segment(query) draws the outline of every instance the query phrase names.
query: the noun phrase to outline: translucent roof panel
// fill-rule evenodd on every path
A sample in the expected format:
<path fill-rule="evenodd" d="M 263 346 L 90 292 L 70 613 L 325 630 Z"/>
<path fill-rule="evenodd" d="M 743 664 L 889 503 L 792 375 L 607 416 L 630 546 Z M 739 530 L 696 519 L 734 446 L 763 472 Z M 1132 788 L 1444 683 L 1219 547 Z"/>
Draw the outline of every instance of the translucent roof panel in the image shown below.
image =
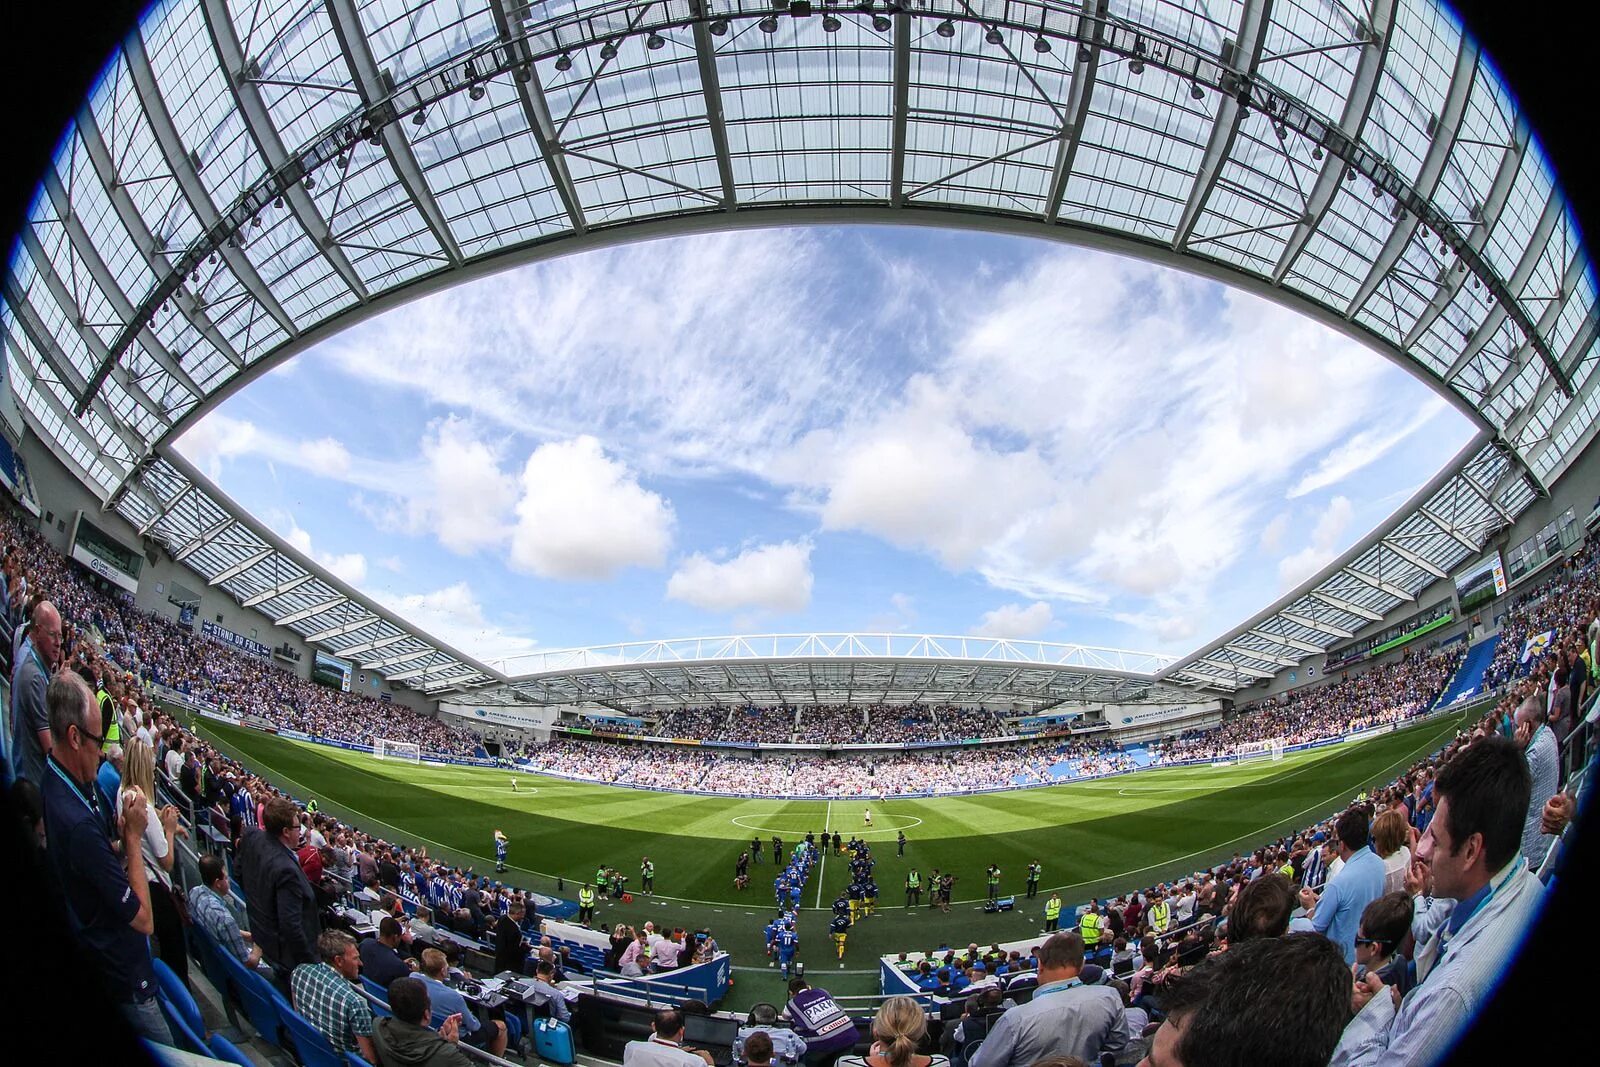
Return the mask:
<path fill-rule="evenodd" d="M 1488 56 L 1435 0 L 1113 0 L 1104 10 L 1065 0 L 926 0 L 906 7 L 685 0 L 169 0 L 153 8 L 109 60 L 42 183 L 24 233 L 7 260 L 0 323 L 25 416 L 110 504 L 159 515 L 166 487 L 150 483 L 172 440 L 216 397 L 371 306 L 490 263 L 560 254 L 566 242 L 602 243 L 722 225 L 856 219 L 988 226 L 1110 247 L 1205 271 L 1335 320 L 1423 377 L 1474 417 L 1509 476 L 1489 511 L 1506 519 L 1559 478 L 1594 435 L 1596 401 L 1594 270 L 1543 152 Z M 1335 601 L 1362 610 L 1432 571 L 1387 548 L 1364 562 L 1383 569 L 1379 585 L 1348 574 L 1289 613 L 1339 630 L 1364 618 L 1324 619 Z M 1270 632 L 1306 645 L 1330 636 L 1285 617 Z M 1227 671 L 1228 654 L 1218 645 L 1188 674 Z M 1461 538 L 1427 540 L 1428 564 Z"/>

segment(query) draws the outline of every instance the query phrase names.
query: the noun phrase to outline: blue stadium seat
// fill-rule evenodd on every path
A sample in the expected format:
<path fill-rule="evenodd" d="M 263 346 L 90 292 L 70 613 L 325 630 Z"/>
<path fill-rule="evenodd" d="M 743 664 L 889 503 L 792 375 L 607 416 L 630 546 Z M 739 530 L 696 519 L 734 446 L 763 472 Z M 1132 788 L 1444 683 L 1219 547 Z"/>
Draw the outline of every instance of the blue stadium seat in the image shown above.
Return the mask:
<path fill-rule="evenodd" d="M 281 1024 L 273 998 L 282 999 L 266 979 L 247 968 L 229 953 L 219 949 L 215 953 L 227 976 L 228 981 L 251 1024 L 268 1044 L 281 1045 Z"/>
<path fill-rule="evenodd" d="M 197 1032 L 189 1026 L 183 1015 L 164 994 L 158 994 L 158 1002 L 172 1035 L 174 1047 L 203 1055 L 209 1055 L 209 1050 L 202 1035 L 203 1031 Z"/>
<path fill-rule="evenodd" d="M 304 1067 L 349 1067 L 344 1055 L 336 1050 L 327 1036 L 279 996 L 275 1000 L 280 1019 L 291 1043 L 297 1060 Z"/>
<path fill-rule="evenodd" d="M 382 1001 L 386 1001 L 388 990 L 363 974 L 360 978 L 361 985 L 370 996 Z"/>
<path fill-rule="evenodd" d="M 234 1064 L 238 1067 L 257 1067 L 235 1044 L 220 1034 L 213 1033 L 208 1043 L 211 1055 L 219 1060 Z"/>
<path fill-rule="evenodd" d="M 170 1003 L 172 1007 L 183 1019 L 188 1028 L 197 1034 L 204 1035 L 206 1029 L 198 1007 L 190 992 L 179 977 L 160 958 L 151 960 L 162 996 Z"/>

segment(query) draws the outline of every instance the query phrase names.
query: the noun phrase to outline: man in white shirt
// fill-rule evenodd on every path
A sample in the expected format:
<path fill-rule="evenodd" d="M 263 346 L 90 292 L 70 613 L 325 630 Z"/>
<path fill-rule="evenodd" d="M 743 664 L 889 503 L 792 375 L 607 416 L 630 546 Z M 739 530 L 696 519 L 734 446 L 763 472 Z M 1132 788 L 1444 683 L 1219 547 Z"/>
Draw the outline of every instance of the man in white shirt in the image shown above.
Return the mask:
<path fill-rule="evenodd" d="M 1531 696 L 1517 709 L 1515 721 L 1515 740 L 1522 749 L 1532 781 L 1530 801 L 1525 818 L 1520 850 L 1530 869 L 1537 872 L 1554 838 L 1542 832 L 1542 819 L 1544 803 L 1559 790 L 1559 752 L 1554 733 L 1547 724 L 1545 711 L 1536 696 Z"/>
<path fill-rule="evenodd" d="M 172 747 L 167 751 L 164 762 L 166 775 L 173 783 L 177 782 L 184 762 L 183 749 L 183 740 L 181 734 L 174 734 L 172 741 Z"/>
<path fill-rule="evenodd" d="M 693 1050 L 682 1047 L 685 1024 L 684 1014 L 676 1009 L 666 1009 L 656 1013 L 652 1034 L 646 1040 L 629 1042 L 624 1048 L 623 1067 L 714 1067 L 714 1061 L 710 1053 L 700 1050 Z"/>

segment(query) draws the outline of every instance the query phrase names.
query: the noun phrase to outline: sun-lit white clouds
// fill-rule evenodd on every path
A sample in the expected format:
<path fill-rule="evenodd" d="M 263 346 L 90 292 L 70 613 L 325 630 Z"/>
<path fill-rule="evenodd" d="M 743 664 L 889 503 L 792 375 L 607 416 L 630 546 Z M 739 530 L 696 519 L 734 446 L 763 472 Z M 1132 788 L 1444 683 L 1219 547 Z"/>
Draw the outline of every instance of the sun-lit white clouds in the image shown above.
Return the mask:
<path fill-rule="evenodd" d="M 1304 548 L 1280 560 L 1278 568 L 1280 586 L 1285 589 L 1292 588 L 1309 578 L 1335 557 L 1354 514 L 1354 505 L 1347 497 L 1340 495 L 1332 498 L 1319 517 L 1311 535 L 1310 543 Z"/>
<path fill-rule="evenodd" d="M 812 544 L 806 540 L 749 546 L 735 556 L 719 561 L 701 553 L 693 553 L 682 561 L 667 582 L 666 597 L 709 611 L 720 613 L 751 609 L 777 613 L 800 612 L 809 605 L 814 582 L 811 564 Z"/>
<path fill-rule="evenodd" d="M 1395 379 L 1383 361 L 1354 342 L 1277 305 L 1172 271 L 1111 257 L 1051 249 L 989 294 L 980 309 L 956 324 L 947 356 L 915 377 L 880 410 L 852 425 L 812 433 L 773 472 L 801 488 L 827 529 L 855 529 L 931 553 L 952 569 L 975 569 L 992 585 L 1041 601 L 1079 601 L 1171 636 L 1193 633 L 1213 584 L 1257 542 L 1266 510 L 1289 477 L 1348 439 L 1355 427 L 1394 422 L 1383 388 Z"/>
<path fill-rule="evenodd" d="M 505 625 L 492 621 L 469 583 L 461 581 L 426 593 L 377 592 L 374 597 L 387 608 L 443 642 L 484 660 L 508 658 L 537 651 L 540 643 L 527 635 L 509 630 Z"/>
<path fill-rule="evenodd" d="M 328 435 L 312 438 L 299 438 L 264 427 L 251 420 L 238 418 L 214 411 L 188 429 L 177 441 L 177 449 L 214 482 L 222 479 L 227 461 L 248 457 L 257 457 L 271 464 L 289 466 L 308 473 L 371 490 L 389 491 L 404 485 L 408 477 L 405 471 L 389 463 L 368 461 L 354 456 L 344 442 Z"/>
<path fill-rule="evenodd" d="M 989 637 L 1013 639 L 1026 639 L 1039 637 L 1056 622 L 1051 605 L 1043 601 L 1036 601 L 1030 604 L 1009 603 L 985 613 L 973 631 L 975 635 Z"/>
<path fill-rule="evenodd" d="M 882 316 L 837 315 L 829 294 L 861 295 L 864 284 L 892 303 L 897 289 L 917 284 L 911 274 L 877 269 L 861 278 L 840 277 L 849 260 L 811 231 L 772 230 L 650 242 L 533 265 L 431 296 L 359 326 L 323 346 L 336 367 L 364 381 L 413 390 L 433 405 L 493 421 L 512 432 L 547 441 L 592 433 L 640 471 L 763 470 L 771 456 L 819 425 L 834 425 L 874 406 L 889 378 L 871 357 L 885 346 L 869 342 L 873 331 L 895 327 Z"/>
<path fill-rule="evenodd" d="M 598 440 L 588 435 L 542 445 L 529 456 L 522 471 L 509 559 L 512 566 L 548 578 L 600 580 L 631 566 L 656 567 L 664 563 L 676 519 L 671 504 L 660 495 L 642 487 L 633 472 L 604 452 Z"/>
<path fill-rule="evenodd" d="M 1397 424 L 1369 427 L 1356 432 L 1343 443 L 1325 454 L 1317 467 L 1300 478 L 1288 492 L 1289 499 L 1297 498 L 1340 483 L 1350 476 L 1382 458 L 1448 408 L 1446 401 L 1439 396 L 1429 396 L 1412 417 Z"/>
<path fill-rule="evenodd" d="M 466 420 L 451 416 L 431 424 L 421 443 L 423 470 L 412 490 L 401 498 L 408 527 L 414 532 L 431 533 L 446 549 L 463 554 L 504 542 L 510 534 L 510 514 L 517 499 L 517 481 L 502 468 L 501 447 L 482 438 Z"/>

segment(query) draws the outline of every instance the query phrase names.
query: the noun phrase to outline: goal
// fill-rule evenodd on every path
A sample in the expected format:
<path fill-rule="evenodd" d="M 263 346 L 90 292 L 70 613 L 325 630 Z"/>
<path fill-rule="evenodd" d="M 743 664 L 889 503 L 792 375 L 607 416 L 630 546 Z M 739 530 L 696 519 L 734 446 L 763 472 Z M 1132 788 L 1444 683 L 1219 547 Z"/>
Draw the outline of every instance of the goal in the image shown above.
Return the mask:
<path fill-rule="evenodd" d="M 379 759 L 392 759 L 403 760 L 415 763 L 420 763 L 420 747 L 415 743 L 391 740 L 382 738 L 375 738 L 373 744 L 373 755 Z"/>
<path fill-rule="evenodd" d="M 1263 760 L 1282 761 L 1284 753 L 1284 746 L 1281 740 L 1248 742 L 1241 745 L 1236 749 L 1234 754 L 1237 762 L 1242 763 Z"/>

